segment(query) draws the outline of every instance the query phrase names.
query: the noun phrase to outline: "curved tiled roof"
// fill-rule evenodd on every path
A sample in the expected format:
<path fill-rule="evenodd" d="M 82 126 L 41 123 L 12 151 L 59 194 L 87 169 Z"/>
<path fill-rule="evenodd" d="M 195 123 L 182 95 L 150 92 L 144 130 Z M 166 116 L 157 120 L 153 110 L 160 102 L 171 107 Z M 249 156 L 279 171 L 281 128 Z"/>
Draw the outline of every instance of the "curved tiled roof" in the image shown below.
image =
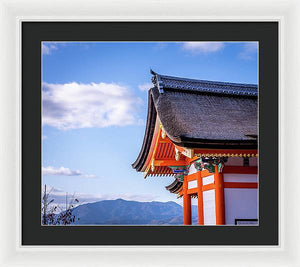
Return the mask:
<path fill-rule="evenodd" d="M 239 84 L 208 81 L 187 79 L 161 75 L 151 71 L 153 75 L 153 80 L 154 87 L 149 89 L 148 116 L 143 145 L 140 153 L 136 162 L 132 165 L 137 171 L 141 170 L 147 156 L 152 138 L 155 121 L 154 117 L 158 116 L 167 135 L 173 143 L 181 147 L 196 148 L 229 149 L 257 149 L 258 127 L 258 115 L 257 110 L 258 106 L 257 85 L 248 84 Z"/>

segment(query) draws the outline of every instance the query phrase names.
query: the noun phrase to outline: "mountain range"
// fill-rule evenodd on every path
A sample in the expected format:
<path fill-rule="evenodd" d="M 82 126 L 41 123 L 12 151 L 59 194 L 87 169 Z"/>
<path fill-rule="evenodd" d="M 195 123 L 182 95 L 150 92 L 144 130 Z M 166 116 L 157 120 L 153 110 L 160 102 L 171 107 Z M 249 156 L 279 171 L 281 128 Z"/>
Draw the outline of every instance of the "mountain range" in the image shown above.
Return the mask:
<path fill-rule="evenodd" d="M 73 214 L 76 218 L 75 223 L 77 225 L 183 225 L 183 210 L 182 206 L 172 201 L 166 202 L 156 202 L 158 201 L 147 202 L 129 201 L 121 199 L 117 199 L 115 200 L 105 200 L 97 202 L 84 204 L 80 205 L 73 209 Z M 197 206 L 192 206 L 192 219 L 193 223 L 197 223 Z"/>

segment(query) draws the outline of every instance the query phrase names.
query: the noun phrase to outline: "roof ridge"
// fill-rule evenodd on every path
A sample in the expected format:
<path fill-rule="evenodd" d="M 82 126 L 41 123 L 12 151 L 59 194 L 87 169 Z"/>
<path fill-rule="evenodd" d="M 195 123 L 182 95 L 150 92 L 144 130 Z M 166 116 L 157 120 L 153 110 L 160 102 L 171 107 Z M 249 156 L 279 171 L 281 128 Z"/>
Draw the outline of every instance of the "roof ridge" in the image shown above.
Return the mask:
<path fill-rule="evenodd" d="M 194 82 L 212 83 L 223 85 L 223 84 L 226 85 L 245 86 L 256 87 L 256 89 L 258 85 L 257 84 L 245 83 L 238 83 L 230 82 L 216 81 L 206 80 L 191 78 L 178 77 L 176 76 L 162 75 L 155 72 L 152 69 L 150 70 L 151 74 L 156 75 L 160 77 L 169 79 L 178 80 Z"/>
<path fill-rule="evenodd" d="M 159 89 L 163 94 L 163 89 L 168 89 L 183 90 L 203 92 L 220 93 L 235 95 L 253 95 L 257 96 L 258 86 L 255 84 L 236 83 L 204 80 L 201 80 L 186 78 L 177 77 L 173 76 L 161 75 L 157 73 L 150 69 L 151 74 L 154 75 L 152 81 Z M 192 86 L 194 83 L 196 87 L 192 88 Z"/>

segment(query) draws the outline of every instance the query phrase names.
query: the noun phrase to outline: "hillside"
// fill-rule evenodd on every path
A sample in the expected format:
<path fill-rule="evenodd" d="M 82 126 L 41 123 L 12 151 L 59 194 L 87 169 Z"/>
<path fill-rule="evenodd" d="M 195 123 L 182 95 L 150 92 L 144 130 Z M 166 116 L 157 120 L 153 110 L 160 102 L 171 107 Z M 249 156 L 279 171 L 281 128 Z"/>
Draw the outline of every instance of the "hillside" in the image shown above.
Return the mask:
<path fill-rule="evenodd" d="M 91 203 L 84 204 L 74 208 L 73 213 L 80 220 L 76 220 L 76 225 L 87 224 L 93 224 L 126 225 L 178 225 L 183 224 L 183 213 L 182 206 L 174 202 L 148 202 L 128 201 L 121 199 L 115 200 L 107 200 Z M 193 217 L 193 221 L 197 222 L 197 206 L 193 206 L 192 209 L 194 215 Z"/>

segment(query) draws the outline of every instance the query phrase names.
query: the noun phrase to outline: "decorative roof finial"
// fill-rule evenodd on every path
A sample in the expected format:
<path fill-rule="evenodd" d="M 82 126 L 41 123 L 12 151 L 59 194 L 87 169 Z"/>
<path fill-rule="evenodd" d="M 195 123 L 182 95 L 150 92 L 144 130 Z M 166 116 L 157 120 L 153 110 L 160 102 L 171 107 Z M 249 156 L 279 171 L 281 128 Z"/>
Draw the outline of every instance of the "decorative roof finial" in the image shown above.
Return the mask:
<path fill-rule="evenodd" d="M 155 73 L 150 67 L 150 73 L 153 75 L 157 75 L 156 71 Z"/>

